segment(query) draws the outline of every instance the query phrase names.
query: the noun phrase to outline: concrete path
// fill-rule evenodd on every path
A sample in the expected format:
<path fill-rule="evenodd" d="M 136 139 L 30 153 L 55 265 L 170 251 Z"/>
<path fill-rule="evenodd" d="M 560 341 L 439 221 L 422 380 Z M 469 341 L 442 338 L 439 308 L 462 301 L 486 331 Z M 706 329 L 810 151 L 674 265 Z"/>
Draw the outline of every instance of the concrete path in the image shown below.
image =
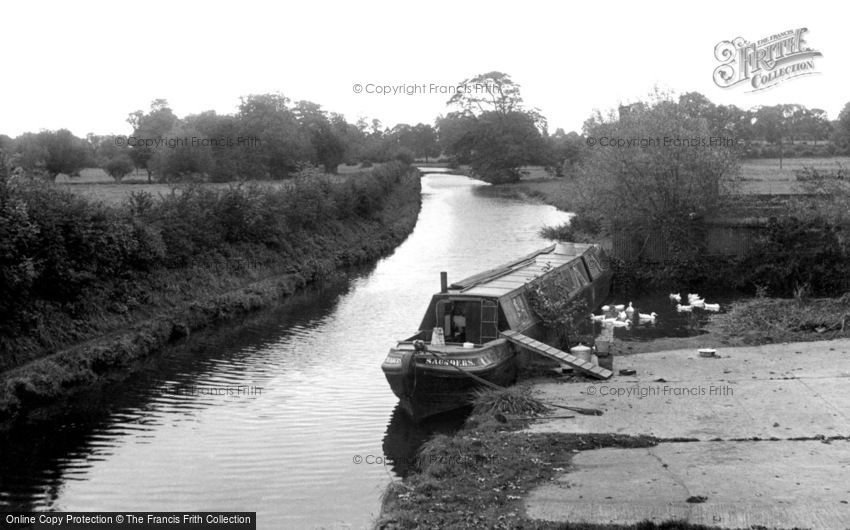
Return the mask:
<path fill-rule="evenodd" d="M 679 520 L 723 528 L 748 528 L 755 526 L 770 528 L 809 528 L 838 529 L 850 527 L 850 442 L 721 442 L 663 443 L 653 448 L 637 449 L 601 449 L 578 454 L 573 460 L 574 468 L 555 482 L 533 490 L 527 501 L 527 513 L 530 518 L 568 522 L 634 524 L 646 520 L 657 522 Z M 703 503 L 687 503 L 691 497 L 706 497 Z"/>
<path fill-rule="evenodd" d="M 616 375 L 608 381 L 580 383 L 545 383 L 537 386 L 536 397 L 553 403 L 602 409 L 604 415 L 538 422 L 529 429 L 533 432 L 546 432 L 647 434 L 663 438 L 691 438 L 701 440 L 754 438 L 809 438 L 817 436 L 850 436 L 850 340 L 844 340 L 755 347 L 718 349 L 719 358 L 711 359 L 700 358 L 694 350 L 680 350 L 615 357 L 615 375 L 623 368 L 634 368 L 636 376 L 625 377 Z"/>
<path fill-rule="evenodd" d="M 604 415 L 538 421 L 528 429 L 533 432 L 646 434 L 669 440 L 649 449 L 602 449 L 576 454 L 572 467 L 556 481 L 531 491 L 525 505 L 529 517 L 554 521 L 633 524 L 645 520 L 659 522 L 678 519 L 723 528 L 850 528 L 850 442 L 843 439 L 818 441 L 812 437 L 850 437 L 850 340 L 718 349 L 719 359 L 703 359 L 689 349 L 615 358 L 615 375 L 621 368 L 634 368 L 637 374 L 629 377 L 616 376 L 607 382 L 538 384 L 537 397 L 555 403 L 603 409 Z M 693 496 L 706 497 L 703 503 L 686 502 Z M 676 442 L 681 439 L 696 439 L 700 442 Z M 755 438 L 762 441 L 740 441 Z"/>

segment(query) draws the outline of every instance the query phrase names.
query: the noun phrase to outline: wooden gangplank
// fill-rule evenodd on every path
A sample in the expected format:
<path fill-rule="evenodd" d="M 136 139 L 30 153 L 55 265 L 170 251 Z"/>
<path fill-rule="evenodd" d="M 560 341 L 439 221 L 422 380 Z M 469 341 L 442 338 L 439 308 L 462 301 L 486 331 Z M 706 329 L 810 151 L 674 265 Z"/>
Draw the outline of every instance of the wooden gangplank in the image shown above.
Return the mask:
<path fill-rule="evenodd" d="M 566 364 L 581 372 L 593 377 L 601 379 L 609 379 L 613 374 L 610 370 L 592 364 L 592 363 L 584 361 L 570 354 L 515 331 L 511 330 L 501 331 L 501 335 L 509 341 L 519 346 L 538 354 Z"/>

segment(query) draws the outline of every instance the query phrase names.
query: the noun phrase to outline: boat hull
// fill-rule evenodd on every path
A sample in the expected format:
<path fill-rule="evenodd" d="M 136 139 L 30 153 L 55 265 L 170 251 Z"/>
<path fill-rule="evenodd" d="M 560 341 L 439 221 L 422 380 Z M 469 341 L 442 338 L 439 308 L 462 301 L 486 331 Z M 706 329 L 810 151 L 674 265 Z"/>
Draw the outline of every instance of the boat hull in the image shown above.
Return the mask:
<path fill-rule="evenodd" d="M 512 346 L 504 339 L 498 339 L 472 349 L 448 346 L 440 347 L 431 347 L 431 351 L 418 352 L 401 344 L 396 348 L 391 349 L 382 369 L 393 392 L 399 399 L 401 407 L 412 417 L 418 419 L 471 405 L 476 390 L 488 386 L 470 375 L 500 386 L 509 386 L 515 381 L 517 372 L 516 357 Z"/>

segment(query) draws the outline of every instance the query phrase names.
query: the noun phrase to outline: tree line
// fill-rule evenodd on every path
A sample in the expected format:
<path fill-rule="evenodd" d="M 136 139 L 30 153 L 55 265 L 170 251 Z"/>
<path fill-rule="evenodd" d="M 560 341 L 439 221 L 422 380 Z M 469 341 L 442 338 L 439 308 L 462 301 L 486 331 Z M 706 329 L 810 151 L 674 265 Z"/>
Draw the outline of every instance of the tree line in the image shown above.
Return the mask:
<path fill-rule="evenodd" d="M 80 139 L 65 129 L 22 134 L 15 139 L 0 134 L 0 170 L 6 174 L 16 171 L 53 178 L 60 173 L 72 175 L 87 167 L 101 167 L 118 181 L 134 170 L 145 171 L 149 180 L 170 181 L 199 176 L 218 182 L 238 180 L 272 180 L 288 178 L 307 167 L 322 167 L 326 173 L 336 173 L 339 164 L 360 164 L 364 167 L 393 160 L 409 163 L 416 158 L 428 159 L 440 155 L 434 126 L 400 124 L 390 128 L 383 127 L 380 120 L 360 118 L 356 123 L 348 123 L 343 115 L 326 111 L 318 104 L 307 101 L 294 102 L 280 94 L 263 94 L 243 97 L 236 113 L 231 115 L 209 111 L 178 118 L 164 98 L 153 101 L 148 111 L 138 110 L 129 114 L 127 120 L 134 130 L 129 137 L 90 134 Z"/>
<path fill-rule="evenodd" d="M 332 174 L 341 163 L 367 165 L 396 159 L 406 162 L 441 157 L 453 165 L 466 165 L 473 176 L 494 183 L 517 181 L 524 166 L 541 165 L 555 175 L 573 174 L 589 153 L 585 141 L 600 121 L 611 118 L 596 111 L 585 123 L 581 134 L 558 129 L 550 135 L 545 117 L 539 110 L 525 105 L 520 86 L 508 74 L 493 71 L 467 79 L 459 84 L 472 90 L 456 92 L 447 102 L 450 111 L 437 117 L 434 124 L 383 126 L 379 120 L 361 118 L 350 124 L 343 115 L 325 110 L 311 101 L 293 101 L 279 93 L 243 96 L 235 114 L 222 114 L 210 111 L 178 118 L 165 100 L 154 100 L 148 111 L 138 110 L 129 114 L 133 140 L 198 139 L 202 141 L 175 145 L 121 144 L 118 137 L 91 134 L 79 139 L 67 130 L 26 133 L 14 139 L 0 134 L 0 177 L 13 171 L 40 172 L 51 178 L 60 173 L 73 174 L 85 167 L 101 167 L 118 180 L 135 169 L 147 172 L 149 179 L 167 181 L 199 176 L 215 181 L 287 178 L 306 166 L 317 166 Z M 741 158 L 850 155 L 850 102 L 833 121 L 824 110 L 796 104 L 784 104 L 743 109 L 733 105 L 717 105 L 700 93 L 690 92 L 677 97 L 683 114 L 703 122 L 709 135 L 736 139 Z M 619 116 L 647 109 L 646 101 L 619 107 Z M 229 139 L 232 144 L 218 145 L 219 139 Z"/>

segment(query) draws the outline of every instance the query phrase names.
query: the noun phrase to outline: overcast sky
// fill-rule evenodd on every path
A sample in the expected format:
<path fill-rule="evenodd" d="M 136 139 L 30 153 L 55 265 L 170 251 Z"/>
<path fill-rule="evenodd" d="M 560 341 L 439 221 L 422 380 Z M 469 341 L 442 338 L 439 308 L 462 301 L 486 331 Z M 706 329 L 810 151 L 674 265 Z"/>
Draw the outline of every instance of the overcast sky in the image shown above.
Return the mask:
<path fill-rule="evenodd" d="M 126 116 L 135 109 L 148 109 L 152 99 L 167 98 L 178 117 L 210 109 L 233 114 L 243 94 L 279 92 L 294 100 L 308 99 L 353 121 L 362 116 L 379 119 L 385 124 L 429 122 L 446 110 L 444 94 L 382 95 L 365 93 L 369 85 L 452 85 L 477 74 L 499 69 L 520 83 L 526 104 L 542 109 L 551 129 L 578 130 L 594 108 L 609 109 L 645 96 L 656 85 L 678 92 L 699 91 L 715 102 L 748 107 L 781 103 L 798 103 L 826 110 L 832 120 L 850 98 L 850 42 L 847 31 L 848 9 L 839 2 L 621 2 L 453 1 L 323 2 L 162 2 L 139 0 L 131 2 L 5 2 L 2 8 L 2 84 L 0 104 L 0 132 L 14 136 L 26 131 L 67 128 L 80 137 L 89 132 L 130 134 Z M 820 74 L 791 80 L 767 90 L 748 94 L 745 87 L 721 89 L 712 80 L 715 44 L 740 36 L 752 41 L 798 27 L 808 27 L 807 44 L 824 55 L 814 61 Z M 364 93 L 353 93 L 355 82 L 364 86 Z"/>

